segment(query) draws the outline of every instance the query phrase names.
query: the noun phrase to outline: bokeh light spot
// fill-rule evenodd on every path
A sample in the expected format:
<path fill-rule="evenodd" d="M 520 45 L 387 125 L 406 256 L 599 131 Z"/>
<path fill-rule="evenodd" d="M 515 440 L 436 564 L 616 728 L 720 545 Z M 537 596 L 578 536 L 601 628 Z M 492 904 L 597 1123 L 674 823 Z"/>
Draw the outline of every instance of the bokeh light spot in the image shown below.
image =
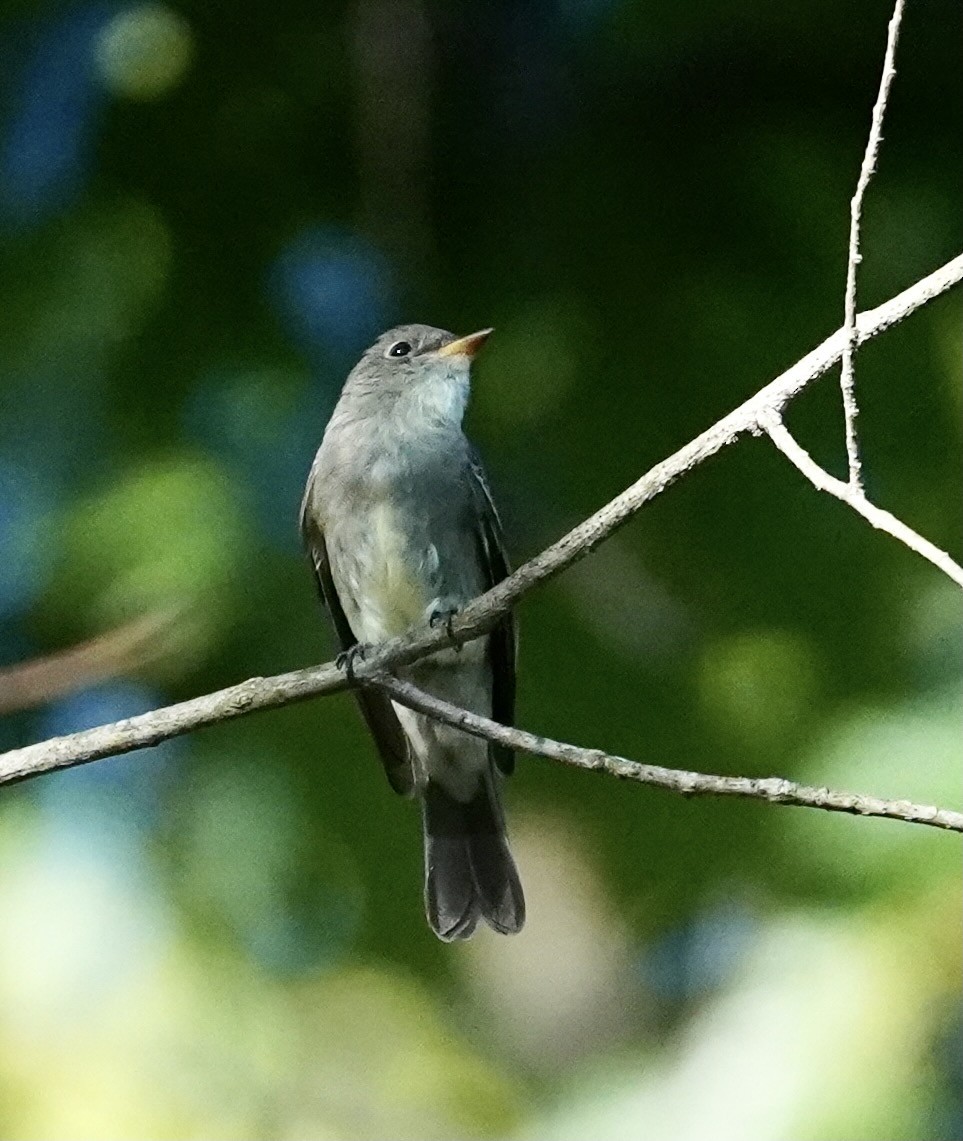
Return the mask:
<path fill-rule="evenodd" d="M 387 324 L 393 293 L 390 266 L 380 252 L 357 235 L 334 227 L 316 226 L 304 230 L 281 251 L 271 272 L 269 289 L 282 318 L 295 336 L 306 348 L 326 350 L 352 365 L 360 353 Z"/>
<path fill-rule="evenodd" d="M 136 100 L 152 100 L 167 94 L 181 82 L 195 52 L 191 28 L 180 15 L 164 5 L 156 3 L 144 3 L 128 9 L 114 17 L 103 30 L 96 44 L 96 60 L 100 74 L 106 86 L 117 95 Z"/>

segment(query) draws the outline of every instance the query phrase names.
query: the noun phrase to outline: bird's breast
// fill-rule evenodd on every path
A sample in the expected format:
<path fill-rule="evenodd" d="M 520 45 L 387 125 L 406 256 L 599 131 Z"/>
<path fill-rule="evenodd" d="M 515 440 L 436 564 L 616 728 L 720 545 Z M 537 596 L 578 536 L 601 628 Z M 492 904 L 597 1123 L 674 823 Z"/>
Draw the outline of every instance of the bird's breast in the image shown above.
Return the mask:
<path fill-rule="evenodd" d="M 346 612 L 356 636 L 365 642 L 380 641 L 402 633 L 425 620 L 427 611 L 437 594 L 436 578 L 439 562 L 437 548 L 422 532 L 416 512 L 388 498 L 379 498 L 354 516 L 350 523 L 351 534 L 340 543 L 335 571 Z"/>

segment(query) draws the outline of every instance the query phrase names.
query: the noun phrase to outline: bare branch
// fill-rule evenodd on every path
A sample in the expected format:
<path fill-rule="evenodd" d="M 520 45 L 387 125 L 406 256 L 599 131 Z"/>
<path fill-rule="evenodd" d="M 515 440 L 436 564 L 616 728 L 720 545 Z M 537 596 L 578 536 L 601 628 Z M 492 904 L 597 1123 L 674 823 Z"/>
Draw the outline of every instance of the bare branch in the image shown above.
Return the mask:
<path fill-rule="evenodd" d="M 855 490 L 862 490 L 862 477 L 856 421 L 858 410 L 855 394 L 854 359 L 858 343 L 856 324 L 856 286 L 857 268 L 861 260 L 860 245 L 861 214 L 864 196 L 875 171 L 882 137 L 882 128 L 891 84 L 895 74 L 895 57 L 905 0 L 896 0 L 890 22 L 881 80 L 872 114 L 871 127 L 862 162 L 856 190 L 851 202 L 851 213 L 844 312 L 845 339 L 841 365 L 840 382 L 845 420 L 846 444 L 850 486 Z"/>
<path fill-rule="evenodd" d="M 858 794 L 805 786 L 777 777 L 759 778 L 713 775 L 640 763 L 603 752 L 553 740 L 502 725 L 490 719 L 460 708 L 393 677 L 381 676 L 368 682 L 387 692 L 392 699 L 435 719 L 471 734 L 528 753 L 544 757 L 583 769 L 602 771 L 619 778 L 656 786 L 688 796 L 697 795 L 733 796 L 837 812 L 894 819 L 963 833 L 963 812 Z"/>
<path fill-rule="evenodd" d="M 457 641 L 466 641 L 488 631 L 503 613 L 533 587 L 548 580 L 589 553 L 677 479 L 748 432 L 760 432 L 760 416 L 768 410 L 780 411 L 799 393 L 841 359 L 845 336 L 842 327 L 815 349 L 689 443 L 653 467 L 634 484 L 460 613 L 453 626 Z M 963 280 L 963 253 L 884 304 L 859 316 L 856 325 L 861 344 L 896 324 L 923 305 Z M 432 639 L 435 648 L 445 643 L 443 638 Z"/>
<path fill-rule="evenodd" d="M 861 489 L 837 479 L 820 467 L 790 433 L 777 413 L 769 412 L 760 417 L 760 423 L 778 449 L 819 489 L 839 499 L 865 518 L 874 528 L 884 531 L 930 562 L 963 588 L 963 569 L 949 555 L 915 532 L 892 514 L 873 505 Z"/>
<path fill-rule="evenodd" d="M 746 432 L 759 432 L 764 415 L 781 410 L 791 399 L 840 360 L 845 334 L 843 328 L 732 412 L 654 468 L 606 506 L 458 613 L 451 623 L 451 636 L 445 627 L 417 629 L 383 644 L 353 670 L 360 683 L 391 671 L 451 644 L 465 642 L 486 634 L 526 593 L 584 557 L 670 484 Z M 268 678 L 254 678 L 237 685 L 109 725 L 38 743 L 0 755 L 0 784 L 154 745 L 202 727 L 261 710 L 347 689 L 349 681 L 333 662 Z M 862 342 L 882 332 L 963 279 L 962 254 L 883 305 L 858 317 L 857 330 Z"/>

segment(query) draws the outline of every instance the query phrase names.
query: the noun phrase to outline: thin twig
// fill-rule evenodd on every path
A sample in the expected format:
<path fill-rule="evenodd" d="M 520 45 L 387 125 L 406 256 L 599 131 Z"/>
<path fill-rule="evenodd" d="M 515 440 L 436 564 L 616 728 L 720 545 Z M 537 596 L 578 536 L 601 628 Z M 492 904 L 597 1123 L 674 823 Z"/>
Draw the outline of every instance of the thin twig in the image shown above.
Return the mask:
<path fill-rule="evenodd" d="M 949 555 L 921 536 L 892 514 L 873 505 L 861 490 L 834 477 L 823 469 L 793 437 L 778 414 L 772 411 L 761 414 L 759 423 L 776 446 L 806 477 L 818 489 L 839 499 L 865 518 L 873 527 L 889 534 L 938 568 L 963 588 L 963 569 Z"/>
<path fill-rule="evenodd" d="M 849 483 L 854 490 L 862 490 L 862 477 L 856 421 L 858 410 L 855 394 L 854 360 L 858 342 L 856 326 L 856 289 L 857 267 L 861 261 L 860 242 L 861 216 L 864 196 L 876 169 L 887 102 L 892 81 L 895 76 L 895 57 L 905 0 L 896 0 L 888 31 L 887 43 L 881 79 L 872 115 L 871 126 L 851 207 L 844 314 L 845 337 L 840 376 L 840 383 L 845 420 L 846 445 L 849 471 Z"/>
<path fill-rule="evenodd" d="M 760 421 L 769 409 L 778 411 L 841 358 L 845 331 L 840 329 L 813 351 L 687 445 L 651 469 L 645 476 L 568 534 L 460 611 L 452 621 L 450 635 L 447 626 L 418 629 L 386 642 L 353 669 L 360 682 L 419 659 L 454 642 L 463 643 L 488 633 L 524 595 L 589 553 L 670 484 L 746 432 L 760 431 Z M 330 663 L 267 678 L 254 678 L 231 687 L 111 724 L 48 740 L 0 755 L 0 784 L 154 745 L 203 726 L 349 688 L 344 672 Z M 963 279 L 962 254 L 883 305 L 858 317 L 857 330 L 862 342 L 882 332 Z"/>
<path fill-rule="evenodd" d="M 594 749 L 585 748 L 535 735 L 520 729 L 505 726 L 486 717 L 464 710 L 393 677 L 382 676 L 370 681 L 401 704 L 468 733 L 515 749 L 584 769 L 602 771 L 619 778 L 656 786 L 685 795 L 734 796 L 809 808 L 894 819 L 963 833 L 963 812 L 860 794 L 806 786 L 777 777 L 753 778 L 707 774 L 640 763 Z"/>

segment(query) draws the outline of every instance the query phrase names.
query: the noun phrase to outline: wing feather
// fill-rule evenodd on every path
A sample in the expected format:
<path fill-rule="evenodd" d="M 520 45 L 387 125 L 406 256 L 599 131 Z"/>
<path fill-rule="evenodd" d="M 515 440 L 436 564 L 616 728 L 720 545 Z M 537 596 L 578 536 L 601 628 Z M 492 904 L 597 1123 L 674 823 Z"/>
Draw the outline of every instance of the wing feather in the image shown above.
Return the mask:
<path fill-rule="evenodd" d="M 354 693 L 364 719 L 375 742 L 389 783 L 394 791 L 405 796 L 411 795 L 414 789 L 414 780 L 407 740 L 390 700 L 379 692 L 358 688 Z M 320 596 L 330 615 L 342 650 L 346 651 L 356 644 L 357 640 L 348 622 L 332 577 L 324 536 L 320 528 L 310 517 L 306 496 L 301 515 L 301 533 L 312 564 Z"/>
<path fill-rule="evenodd" d="M 487 590 L 508 576 L 510 569 L 500 520 L 480 460 L 472 450 L 469 454 L 469 477 L 478 519 L 479 552 L 485 571 Z M 509 613 L 493 630 L 487 639 L 487 650 L 492 676 L 492 715 L 494 720 L 509 726 L 514 725 L 516 689 L 517 632 L 513 613 Z M 514 771 L 514 752 L 504 745 L 491 744 L 492 756 L 501 771 L 508 776 Z"/>

